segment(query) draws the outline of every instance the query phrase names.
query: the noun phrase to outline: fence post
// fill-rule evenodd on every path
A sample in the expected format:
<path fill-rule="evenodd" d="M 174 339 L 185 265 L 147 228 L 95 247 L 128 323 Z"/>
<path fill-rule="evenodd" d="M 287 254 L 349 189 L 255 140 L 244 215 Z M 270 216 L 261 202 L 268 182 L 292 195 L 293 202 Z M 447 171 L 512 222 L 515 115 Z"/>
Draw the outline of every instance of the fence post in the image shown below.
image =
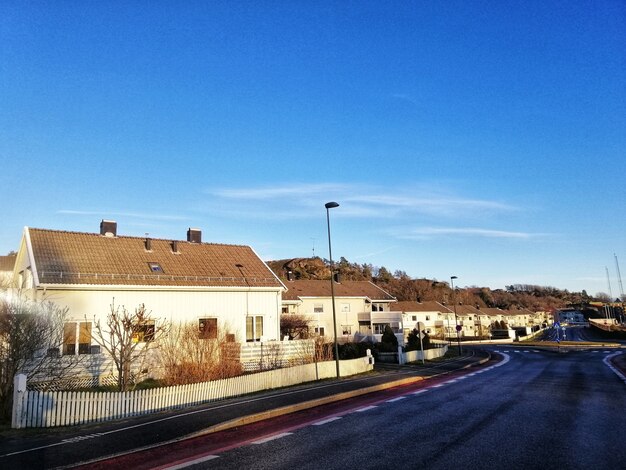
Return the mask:
<path fill-rule="evenodd" d="M 12 413 L 12 428 L 21 428 L 23 407 L 24 406 L 23 399 L 25 393 L 27 388 L 27 376 L 24 374 L 16 374 L 14 378 L 13 400 Z"/>
<path fill-rule="evenodd" d="M 403 350 L 402 346 L 398 346 L 398 364 L 403 365 L 405 362 L 404 353 L 403 355 Z"/>

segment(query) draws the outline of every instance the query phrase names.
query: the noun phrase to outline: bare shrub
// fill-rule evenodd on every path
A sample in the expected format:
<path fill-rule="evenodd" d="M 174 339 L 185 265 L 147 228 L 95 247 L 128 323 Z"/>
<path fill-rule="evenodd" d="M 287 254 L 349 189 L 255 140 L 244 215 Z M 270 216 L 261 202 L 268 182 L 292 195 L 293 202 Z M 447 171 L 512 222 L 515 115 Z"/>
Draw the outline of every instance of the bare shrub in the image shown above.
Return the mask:
<path fill-rule="evenodd" d="M 319 362 L 328 361 L 334 360 L 334 343 L 328 341 L 322 336 L 317 336 L 314 338 L 315 342 L 315 354 L 314 358 L 315 362 Z"/>
<path fill-rule="evenodd" d="M 202 382 L 241 375 L 242 369 L 240 361 L 236 343 L 230 340 L 232 336 L 226 333 L 219 335 L 215 338 L 208 338 L 200 333 L 198 327 L 195 323 L 190 322 L 186 323 L 180 323 L 172 327 L 168 335 L 164 340 L 160 351 L 163 364 L 163 381 L 169 385 L 175 385 Z M 220 331 L 228 331 L 223 326 Z"/>

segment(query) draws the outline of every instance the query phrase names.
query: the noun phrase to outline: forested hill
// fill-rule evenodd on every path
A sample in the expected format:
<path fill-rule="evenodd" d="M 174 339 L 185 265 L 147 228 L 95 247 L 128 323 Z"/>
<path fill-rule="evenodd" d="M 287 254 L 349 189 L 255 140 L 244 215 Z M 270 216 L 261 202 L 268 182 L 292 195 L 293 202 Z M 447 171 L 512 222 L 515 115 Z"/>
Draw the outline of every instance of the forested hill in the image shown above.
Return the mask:
<path fill-rule="evenodd" d="M 521 307 L 536 311 L 546 311 L 569 307 L 581 307 L 593 299 L 585 292 L 575 293 L 550 287 L 532 285 L 512 284 L 502 289 L 492 289 L 485 287 L 468 287 L 457 290 L 457 299 L 461 303 L 483 307 L 496 307 L 504 309 Z M 392 273 L 384 267 L 376 267 L 370 264 L 351 263 L 343 257 L 335 265 L 335 270 L 344 280 L 367 280 L 373 282 L 394 296 L 400 301 L 411 300 L 435 300 L 447 304 L 451 299 L 451 291 L 448 280 L 420 279 L 413 279 L 403 271 L 397 270 Z M 329 261 L 318 257 L 267 261 L 268 266 L 282 279 L 286 280 L 289 270 L 293 273 L 295 279 L 330 279 Z"/>

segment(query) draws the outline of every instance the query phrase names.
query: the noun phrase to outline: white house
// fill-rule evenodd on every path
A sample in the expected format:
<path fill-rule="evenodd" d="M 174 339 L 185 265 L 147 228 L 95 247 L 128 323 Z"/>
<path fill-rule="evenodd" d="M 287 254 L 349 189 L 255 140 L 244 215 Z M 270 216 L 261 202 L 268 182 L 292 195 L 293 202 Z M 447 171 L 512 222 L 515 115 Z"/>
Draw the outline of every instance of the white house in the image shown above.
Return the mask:
<path fill-rule="evenodd" d="M 174 324 L 192 322 L 209 338 L 226 333 L 237 343 L 252 343 L 279 339 L 281 299 L 285 286 L 249 246 L 203 243 L 200 230 L 189 228 L 186 240 L 169 240 L 117 235 L 117 222 L 102 220 L 99 233 L 83 233 L 25 227 L 13 271 L 13 286 L 31 298 L 49 300 L 60 306 L 69 308 L 60 354 L 88 354 L 94 350 L 93 318 L 105 320 L 112 303 L 133 310 L 143 303 L 153 317 L 164 319 Z"/>
<path fill-rule="evenodd" d="M 403 330 L 405 341 L 412 330 L 418 328 L 418 322 L 423 323 L 425 332 L 431 337 L 443 339 L 447 328 L 451 328 L 447 336 L 451 336 L 454 329 L 454 318 L 453 313 L 449 308 L 438 302 L 434 301 L 424 301 L 420 302 L 414 301 L 401 301 L 393 304 L 392 309 L 402 311 L 403 325 Z"/>
<path fill-rule="evenodd" d="M 333 281 L 337 335 L 338 341 L 347 342 L 368 340 L 379 341 L 387 325 L 391 327 L 398 339 L 402 344 L 402 313 L 391 308 L 396 299 L 390 294 L 369 281 Z M 283 293 L 283 315 L 298 314 L 310 319 L 312 331 L 331 340 L 334 336 L 332 309 L 332 297 L 330 280 L 288 280 L 285 284 L 288 290 Z"/>

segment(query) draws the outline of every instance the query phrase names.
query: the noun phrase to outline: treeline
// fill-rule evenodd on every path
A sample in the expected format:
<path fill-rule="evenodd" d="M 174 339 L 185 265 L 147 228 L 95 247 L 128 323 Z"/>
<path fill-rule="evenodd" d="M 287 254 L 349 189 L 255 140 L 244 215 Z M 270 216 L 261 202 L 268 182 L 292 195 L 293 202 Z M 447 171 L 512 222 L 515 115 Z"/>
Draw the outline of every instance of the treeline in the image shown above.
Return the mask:
<path fill-rule="evenodd" d="M 526 308 L 535 311 L 546 311 L 569 307 L 580 307 L 593 300 L 585 291 L 574 293 L 552 287 L 522 284 L 511 284 L 502 289 L 494 289 L 474 286 L 457 289 L 456 299 L 462 303 L 480 307 L 492 307 L 504 309 Z M 351 263 L 343 257 L 335 263 L 335 272 L 339 273 L 342 280 L 371 281 L 391 294 L 400 301 L 416 300 L 421 301 L 432 300 L 447 304 L 452 302 L 452 292 L 448 281 L 441 281 L 430 279 L 414 279 L 401 270 L 391 271 L 384 267 L 378 267 L 371 264 Z M 266 263 L 282 279 L 287 279 L 287 273 L 291 272 L 295 279 L 330 279 L 329 261 L 318 257 L 270 261 Z"/>

